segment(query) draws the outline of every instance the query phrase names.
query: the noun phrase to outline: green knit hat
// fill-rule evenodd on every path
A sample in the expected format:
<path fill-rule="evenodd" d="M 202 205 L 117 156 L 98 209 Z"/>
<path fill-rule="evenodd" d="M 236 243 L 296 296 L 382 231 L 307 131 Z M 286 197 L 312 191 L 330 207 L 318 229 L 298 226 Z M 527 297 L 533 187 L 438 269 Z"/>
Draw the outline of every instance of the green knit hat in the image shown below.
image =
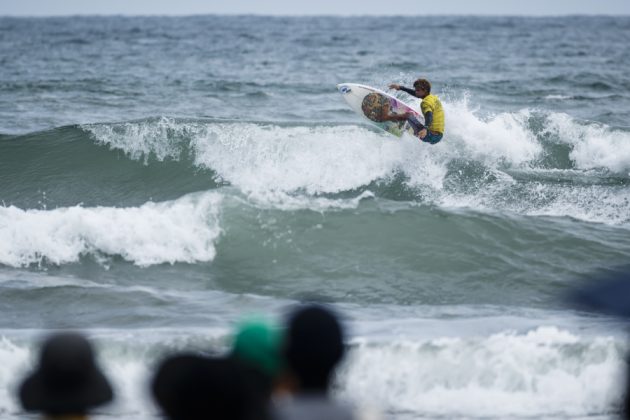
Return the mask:
<path fill-rule="evenodd" d="M 275 378 L 281 367 L 280 352 L 281 335 L 279 329 L 274 327 L 270 323 L 258 320 L 250 320 L 242 323 L 238 326 L 234 339 L 232 350 L 232 355 L 240 360 L 258 368 L 266 374 Z"/>

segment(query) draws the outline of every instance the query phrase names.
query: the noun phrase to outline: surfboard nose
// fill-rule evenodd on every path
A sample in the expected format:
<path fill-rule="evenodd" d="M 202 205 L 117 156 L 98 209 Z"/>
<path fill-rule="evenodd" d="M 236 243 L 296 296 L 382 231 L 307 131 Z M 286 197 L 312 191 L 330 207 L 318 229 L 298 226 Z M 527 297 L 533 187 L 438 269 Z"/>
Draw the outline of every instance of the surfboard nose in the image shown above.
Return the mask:
<path fill-rule="evenodd" d="M 337 88 L 340 93 L 345 94 L 351 92 L 351 89 L 349 85 L 344 83 L 337 85 Z"/>

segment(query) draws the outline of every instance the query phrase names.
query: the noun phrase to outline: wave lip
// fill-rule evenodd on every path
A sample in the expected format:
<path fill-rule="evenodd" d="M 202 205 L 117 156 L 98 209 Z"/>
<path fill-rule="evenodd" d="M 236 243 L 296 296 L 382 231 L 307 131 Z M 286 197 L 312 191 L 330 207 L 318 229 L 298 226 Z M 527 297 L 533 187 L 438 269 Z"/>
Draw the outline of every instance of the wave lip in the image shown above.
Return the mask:
<path fill-rule="evenodd" d="M 206 131 L 206 125 L 198 123 L 185 121 L 180 122 L 171 118 L 160 117 L 136 121 L 113 123 L 84 124 L 79 127 L 90 135 L 96 144 L 107 144 L 110 148 L 124 150 L 133 160 L 144 160 L 146 163 L 151 156 L 157 160 L 161 161 L 169 159 L 178 160 L 182 158 L 186 152 L 186 147 L 192 139 L 203 135 Z"/>
<path fill-rule="evenodd" d="M 83 256 L 90 255 L 97 259 L 112 256 L 118 256 L 139 266 L 146 266 L 164 263 L 212 261 L 216 255 L 215 244 L 221 233 L 219 222 L 219 211 L 221 196 L 215 193 L 190 194 L 174 201 L 158 203 L 149 202 L 139 207 L 120 208 L 106 207 L 84 208 L 80 206 L 61 208 L 50 210 L 23 210 L 13 206 L 0 207 L 0 264 L 16 267 L 23 267 L 35 264 L 51 263 L 55 265 L 76 262 Z"/>

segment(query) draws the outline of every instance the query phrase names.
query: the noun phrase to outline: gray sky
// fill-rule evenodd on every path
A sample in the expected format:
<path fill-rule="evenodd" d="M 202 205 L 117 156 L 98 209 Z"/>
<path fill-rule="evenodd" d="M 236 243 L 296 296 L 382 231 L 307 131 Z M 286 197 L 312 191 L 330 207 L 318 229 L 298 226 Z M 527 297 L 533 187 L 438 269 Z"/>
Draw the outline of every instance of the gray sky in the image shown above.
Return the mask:
<path fill-rule="evenodd" d="M 435 0 L 431 1 L 419 0 L 399 0 L 395 2 L 383 0 L 317 0 L 307 1 L 283 0 L 99 0 L 0 0 L 0 15 L 27 16 L 52 16 L 82 14 L 166 15 L 215 14 L 249 14 L 294 15 L 329 14 L 340 15 L 377 15 L 451 14 L 534 15 L 596 14 L 630 15 L 630 0 Z"/>

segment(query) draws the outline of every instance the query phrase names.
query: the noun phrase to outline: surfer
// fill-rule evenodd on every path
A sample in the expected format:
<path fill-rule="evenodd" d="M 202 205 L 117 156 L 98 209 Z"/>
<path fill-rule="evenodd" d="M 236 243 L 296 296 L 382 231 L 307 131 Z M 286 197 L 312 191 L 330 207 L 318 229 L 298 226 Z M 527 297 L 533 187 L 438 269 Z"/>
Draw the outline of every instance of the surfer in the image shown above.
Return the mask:
<path fill-rule="evenodd" d="M 401 90 L 415 97 L 422 99 L 421 108 L 425 121 L 424 125 L 414 117 L 410 116 L 407 120 L 414 129 L 414 133 L 424 142 L 432 144 L 436 144 L 442 139 L 444 130 L 444 114 L 441 102 L 436 95 L 431 94 L 431 85 L 429 81 L 425 79 L 418 79 L 413 83 L 414 89 L 407 88 L 396 84 L 389 84 L 389 89 Z"/>

